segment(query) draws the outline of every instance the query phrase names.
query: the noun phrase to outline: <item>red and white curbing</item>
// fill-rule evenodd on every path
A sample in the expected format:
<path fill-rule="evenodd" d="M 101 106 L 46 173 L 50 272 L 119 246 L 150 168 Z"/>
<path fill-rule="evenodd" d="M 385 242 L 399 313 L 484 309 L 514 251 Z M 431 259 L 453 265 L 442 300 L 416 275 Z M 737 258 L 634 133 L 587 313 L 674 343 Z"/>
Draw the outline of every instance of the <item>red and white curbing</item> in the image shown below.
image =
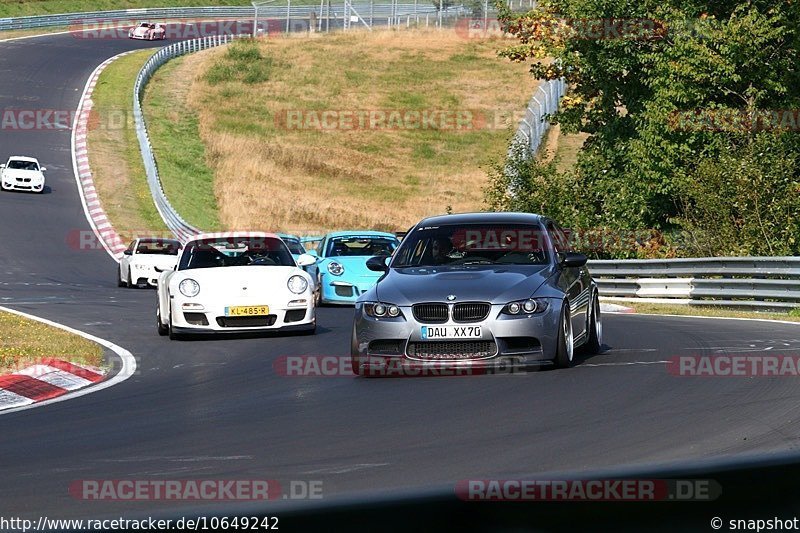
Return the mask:
<path fill-rule="evenodd" d="M 121 257 L 126 245 L 114 229 L 101 205 L 97 191 L 95 187 L 89 163 L 87 143 L 88 127 L 93 103 L 91 98 L 99 77 L 103 70 L 111 63 L 117 59 L 135 51 L 128 51 L 113 57 L 100 64 L 93 72 L 88 80 L 78 106 L 72 129 L 72 145 L 73 167 L 81 200 L 87 220 L 99 241 L 109 254 L 118 262 Z"/>
<path fill-rule="evenodd" d="M 617 304 L 605 302 L 600 303 L 601 312 L 608 313 L 636 313 L 635 309 Z"/>
<path fill-rule="evenodd" d="M 0 375 L 0 410 L 25 406 L 38 402 L 52 399 L 62 395 L 88 386 L 103 380 L 106 372 L 101 369 L 83 366 L 57 359 L 43 359 L 37 364 L 30 366 L 12 374 Z"/>

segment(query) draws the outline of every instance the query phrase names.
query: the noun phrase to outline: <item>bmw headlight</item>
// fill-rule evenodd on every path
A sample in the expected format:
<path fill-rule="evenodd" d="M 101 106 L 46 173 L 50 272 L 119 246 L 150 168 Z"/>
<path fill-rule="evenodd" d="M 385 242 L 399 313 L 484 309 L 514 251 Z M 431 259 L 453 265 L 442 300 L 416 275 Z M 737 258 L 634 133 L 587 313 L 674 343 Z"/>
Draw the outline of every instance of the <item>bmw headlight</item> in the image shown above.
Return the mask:
<path fill-rule="evenodd" d="M 378 302 L 366 302 L 364 305 L 364 311 L 366 315 L 375 318 L 396 318 L 402 316 L 402 312 L 398 306 L 393 304 Z"/>
<path fill-rule="evenodd" d="M 306 291 L 308 287 L 308 283 L 306 279 L 302 276 L 298 275 L 293 275 L 288 279 L 287 286 L 290 291 L 295 294 L 301 294 Z"/>
<path fill-rule="evenodd" d="M 342 275 L 344 271 L 344 266 L 339 263 L 334 261 L 327 264 L 327 269 L 330 274 L 338 276 Z"/>
<path fill-rule="evenodd" d="M 542 313 L 547 310 L 549 304 L 547 300 L 542 298 L 530 298 L 532 299 L 521 300 L 508 303 L 503 309 L 503 313 L 515 316 L 537 314 Z"/>
<path fill-rule="evenodd" d="M 200 293 L 200 287 L 198 283 L 192 279 L 188 278 L 181 281 L 179 285 L 179 291 L 185 296 L 189 297 L 193 297 Z"/>

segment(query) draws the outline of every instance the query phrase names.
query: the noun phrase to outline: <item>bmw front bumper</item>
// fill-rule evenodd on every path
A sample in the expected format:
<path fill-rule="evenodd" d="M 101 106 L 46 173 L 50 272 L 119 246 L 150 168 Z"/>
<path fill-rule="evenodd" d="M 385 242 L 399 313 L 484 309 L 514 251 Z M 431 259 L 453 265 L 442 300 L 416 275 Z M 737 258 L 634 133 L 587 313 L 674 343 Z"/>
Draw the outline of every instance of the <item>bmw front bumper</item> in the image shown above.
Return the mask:
<path fill-rule="evenodd" d="M 431 340 L 423 338 L 422 329 L 433 324 L 420 322 L 415 318 L 411 307 L 401 307 L 401 317 L 376 319 L 366 315 L 361 302 L 356 305 L 351 351 L 353 372 L 370 375 L 381 375 L 402 369 L 413 372 L 417 370 L 451 369 L 497 371 L 547 363 L 553 360 L 556 355 L 561 307 L 561 300 L 549 299 L 547 309 L 541 313 L 514 316 L 501 313 L 505 304 L 492 305 L 488 316 L 480 322 L 464 323 L 452 321 L 452 312 L 449 322 L 432 325 L 438 327 L 481 326 L 481 337 L 472 339 L 441 339 Z"/>

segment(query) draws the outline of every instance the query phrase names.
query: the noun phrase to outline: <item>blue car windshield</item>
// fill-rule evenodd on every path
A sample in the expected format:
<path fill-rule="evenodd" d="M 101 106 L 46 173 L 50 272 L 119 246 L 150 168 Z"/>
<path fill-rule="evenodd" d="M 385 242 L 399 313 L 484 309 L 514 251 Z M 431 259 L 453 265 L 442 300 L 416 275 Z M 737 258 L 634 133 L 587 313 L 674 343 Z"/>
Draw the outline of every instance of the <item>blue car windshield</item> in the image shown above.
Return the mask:
<path fill-rule="evenodd" d="M 498 225 L 474 224 L 453 224 L 420 228 L 406 236 L 391 265 L 393 268 L 504 264 L 509 265 L 543 265 L 549 262 L 547 244 L 542 228 L 538 225 L 522 225 L 518 224 Z"/>
<path fill-rule="evenodd" d="M 284 242 L 287 246 L 292 254 L 298 255 L 307 253 L 306 251 L 300 242 L 294 240 L 288 239 L 284 239 Z"/>
<path fill-rule="evenodd" d="M 399 241 L 395 238 L 376 236 L 367 236 L 363 237 L 342 237 L 332 238 L 328 244 L 326 257 L 359 256 L 370 256 L 391 255 L 397 246 Z"/>

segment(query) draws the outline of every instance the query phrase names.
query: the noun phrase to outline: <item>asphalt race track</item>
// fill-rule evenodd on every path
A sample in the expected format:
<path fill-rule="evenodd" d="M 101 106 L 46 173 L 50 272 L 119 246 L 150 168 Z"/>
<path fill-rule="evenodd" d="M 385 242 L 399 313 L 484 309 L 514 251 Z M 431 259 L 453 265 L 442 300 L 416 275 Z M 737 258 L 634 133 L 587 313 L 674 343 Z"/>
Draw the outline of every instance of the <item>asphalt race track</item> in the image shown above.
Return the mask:
<path fill-rule="evenodd" d="M 273 360 L 284 355 L 344 355 L 348 352 L 352 308 L 323 308 L 318 312 L 318 335 L 169 342 L 155 330 L 155 291 L 118 289 L 114 281 L 116 265 L 103 250 L 78 250 L 70 242 L 76 231 L 88 231 L 72 171 L 69 129 L 47 131 L 0 131 L 0 159 L 12 154 L 33 154 L 47 167 L 49 191 L 43 195 L 0 193 L 0 304 L 39 315 L 107 339 L 130 350 L 137 357 L 137 375 L 115 387 L 61 403 L 0 416 L 0 513 L 6 516 L 99 517 L 125 511 L 144 515 L 151 510 L 198 508 L 197 503 L 81 501 L 68 495 L 71 482 L 88 479 L 277 479 L 285 486 L 292 480 L 321 480 L 326 501 L 388 491 L 454 486 L 458 480 L 542 474 L 791 451 L 798 447 L 800 391 L 792 378 L 709 378 L 672 376 L 664 362 L 672 356 L 729 353 L 798 353 L 800 326 L 755 322 L 607 314 L 604 320 L 606 351 L 569 370 L 512 375 L 373 380 L 348 377 L 284 377 L 273 370 Z M 0 44 L 0 108 L 74 110 L 90 72 L 103 60 L 123 51 L 153 44 L 126 40 L 89 40 L 57 35 Z M 219 511 L 219 502 L 203 504 Z"/>

